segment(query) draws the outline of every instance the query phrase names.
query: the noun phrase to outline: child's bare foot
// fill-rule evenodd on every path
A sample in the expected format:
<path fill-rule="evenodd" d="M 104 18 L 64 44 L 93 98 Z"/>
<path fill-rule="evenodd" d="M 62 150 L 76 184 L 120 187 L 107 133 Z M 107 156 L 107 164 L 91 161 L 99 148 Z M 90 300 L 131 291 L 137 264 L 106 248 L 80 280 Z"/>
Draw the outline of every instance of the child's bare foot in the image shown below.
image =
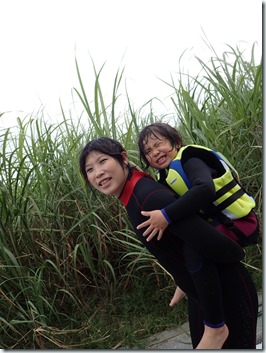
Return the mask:
<path fill-rule="evenodd" d="M 204 333 L 201 340 L 196 348 L 197 349 L 221 349 L 224 343 L 228 337 L 229 333 L 228 327 L 225 325 L 219 328 L 213 328 L 206 326 L 205 325 L 204 332 Z"/>
<path fill-rule="evenodd" d="M 177 286 L 176 290 L 175 291 L 174 295 L 170 302 L 169 306 L 171 307 L 176 304 L 186 295 L 185 292 L 184 292 L 180 289 L 181 288 Z"/>

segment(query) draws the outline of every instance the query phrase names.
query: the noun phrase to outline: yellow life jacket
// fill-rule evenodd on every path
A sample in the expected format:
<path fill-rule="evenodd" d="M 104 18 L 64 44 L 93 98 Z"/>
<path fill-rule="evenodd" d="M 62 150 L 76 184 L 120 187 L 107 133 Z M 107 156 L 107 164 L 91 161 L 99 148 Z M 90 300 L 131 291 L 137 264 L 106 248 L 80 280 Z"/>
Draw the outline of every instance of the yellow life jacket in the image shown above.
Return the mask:
<path fill-rule="evenodd" d="M 201 159 L 211 168 L 215 169 L 217 172 L 217 176 L 213 180 L 216 192 L 216 196 L 213 205 L 215 206 L 215 210 L 214 214 L 221 212 L 232 220 L 238 219 L 243 217 L 250 213 L 250 212 L 255 206 L 255 202 L 253 198 L 247 194 L 238 182 L 237 182 L 224 158 L 216 152 L 206 147 L 195 145 L 186 145 L 188 146 L 181 147 L 176 156 L 169 166 L 168 173 L 166 179 L 167 184 L 179 195 L 183 195 L 186 191 L 192 187 L 192 185 L 182 166 L 182 156 L 184 152 L 189 158 L 192 157 Z M 162 178 L 162 171 L 158 171 L 158 179 Z"/>

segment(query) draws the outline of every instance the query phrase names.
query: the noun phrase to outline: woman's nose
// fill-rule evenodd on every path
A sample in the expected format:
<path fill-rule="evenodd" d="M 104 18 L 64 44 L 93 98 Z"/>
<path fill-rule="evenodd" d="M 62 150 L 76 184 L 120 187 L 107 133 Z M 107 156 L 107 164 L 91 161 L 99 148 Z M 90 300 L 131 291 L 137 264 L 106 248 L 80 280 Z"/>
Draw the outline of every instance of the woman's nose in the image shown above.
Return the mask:
<path fill-rule="evenodd" d="M 103 172 L 102 168 L 99 168 L 99 167 L 95 169 L 95 178 L 98 178 L 102 176 Z"/>

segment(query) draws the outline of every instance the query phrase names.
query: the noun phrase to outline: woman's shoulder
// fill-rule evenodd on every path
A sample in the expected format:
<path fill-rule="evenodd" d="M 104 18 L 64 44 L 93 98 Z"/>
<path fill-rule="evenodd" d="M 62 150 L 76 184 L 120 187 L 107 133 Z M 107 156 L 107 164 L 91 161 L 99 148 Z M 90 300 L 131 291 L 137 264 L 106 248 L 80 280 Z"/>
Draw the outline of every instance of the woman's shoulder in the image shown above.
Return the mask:
<path fill-rule="evenodd" d="M 142 177 L 135 186 L 133 193 L 136 200 L 138 200 L 139 204 L 143 205 L 143 203 L 148 203 L 154 208 L 152 209 L 157 209 L 163 200 L 167 200 L 168 203 L 173 202 L 177 197 L 173 190 L 166 186 L 152 179 L 146 177 Z"/>

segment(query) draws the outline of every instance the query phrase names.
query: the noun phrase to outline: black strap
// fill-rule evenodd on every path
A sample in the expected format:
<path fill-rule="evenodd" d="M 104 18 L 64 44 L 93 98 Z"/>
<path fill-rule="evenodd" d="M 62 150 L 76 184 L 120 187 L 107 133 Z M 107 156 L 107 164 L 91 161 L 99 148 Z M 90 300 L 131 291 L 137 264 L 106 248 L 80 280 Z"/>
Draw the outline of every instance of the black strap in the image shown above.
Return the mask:
<path fill-rule="evenodd" d="M 238 185 L 236 181 L 234 179 L 232 180 L 227 184 L 221 188 L 221 189 L 216 192 L 216 199 L 218 199 L 225 194 L 230 190 L 237 185 Z"/>
<path fill-rule="evenodd" d="M 239 238 L 241 240 L 246 240 L 247 238 L 247 236 L 238 228 L 234 225 L 233 221 L 229 217 L 222 213 L 221 212 L 218 216 L 222 223 L 224 225 L 234 232 Z"/>
<path fill-rule="evenodd" d="M 244 191 L 243 189 L 239 189 L 238 191 L 233 194 L 228 198 L 221 203 L 217 205 L 216 206 L 217 210 L 220 211 L 224 210 L 225 209 L 239 198 L 246 193 Z"/>

